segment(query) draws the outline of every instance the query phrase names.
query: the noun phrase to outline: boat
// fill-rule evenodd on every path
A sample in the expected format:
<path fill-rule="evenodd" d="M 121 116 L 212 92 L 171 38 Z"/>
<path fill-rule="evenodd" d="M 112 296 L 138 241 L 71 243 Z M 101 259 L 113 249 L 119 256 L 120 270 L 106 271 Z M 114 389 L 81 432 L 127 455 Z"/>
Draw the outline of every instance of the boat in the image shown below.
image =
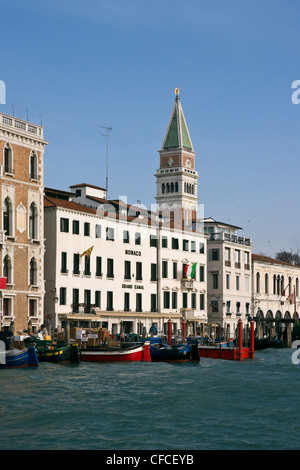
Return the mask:
<path fill-rule="evenodd" d="M 150 343 L 148 342 L 127 346 L 125 344 L 118 346 L 90 346 L 85 349 L 81 349 L 81 361 L 86 362 L 129 362 L 133 361 L 138 362 L 151 362 L 149 347 Z"/>
<path fill-rule="evenodd" d="M 64 364 L 69 363 L 80 363 L 80 351 L 78 343 L 74 342 L 67 346 L 64 341 L 57 341 L 57 342 L 46 340 L 35 339 L 36 345 L 37 354 L 39 362 L 51 362 Z"/>
<path fill-rule="evenodd" d="M 270 348 L 285 348 L 286 346 L 284 342 L 280 339 L 274 338 L 271 339 L 265 338 L 261 339 L 255 339 L 254 343 L 255 349 L 256 350 L 262 350 Z"/>
<path fill-rule="evenodd" d="M 30 338 L 28 339 L 26 338 L 24 342 L 26 347 L 22 350 L 14 348 L 4 351 L 0 353 L 0 368 L 16 368 L 34 366 L 38 366 L 39 363 L 36 350 L 34 341 Z"/>
<path fill-rule="evenodd" d="M 174 343 L 169 344 L 161 338 L 152 337 L 150 340 L 150 349 L 151 361 L 156 362 L 158 361 L 175 362 L 199 361 L 200 357 L 197 344 L 179 343 L 178 344 Z"/>

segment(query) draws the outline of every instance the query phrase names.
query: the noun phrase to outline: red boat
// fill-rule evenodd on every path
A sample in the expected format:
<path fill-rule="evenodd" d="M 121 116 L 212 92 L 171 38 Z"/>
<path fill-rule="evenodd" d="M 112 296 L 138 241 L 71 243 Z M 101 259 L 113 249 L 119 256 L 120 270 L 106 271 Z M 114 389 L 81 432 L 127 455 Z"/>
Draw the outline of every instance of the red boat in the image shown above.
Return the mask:
<path fill-rule="evenodd" d="M 151 362 L 150 349 L 150 342 L 145 342 L 145 343 L 127 347 L 99 347 L 84 349 L 81 350 L 81 361 L 92 362 L 128 362 L 132 361 L 141 362 Z"/>

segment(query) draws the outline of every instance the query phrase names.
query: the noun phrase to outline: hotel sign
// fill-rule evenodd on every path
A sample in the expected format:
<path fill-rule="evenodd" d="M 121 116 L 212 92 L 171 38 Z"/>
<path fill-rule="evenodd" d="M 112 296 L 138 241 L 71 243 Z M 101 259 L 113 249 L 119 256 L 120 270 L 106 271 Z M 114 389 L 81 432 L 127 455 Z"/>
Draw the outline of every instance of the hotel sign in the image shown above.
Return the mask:
<path fill-rule="evenodd" d="M 125 250 L 125 254 L 128 255 L 142 256 L 141 255 L 141 251 L 129 250 Z"/>
<path fill-rule="evenodd" d="M 132 284 L 122 284 L 122 288 L 131 289 L 142 289 L 143 291 L 144 287 L 143 285 L 138 285 L 138 284 L 133 286 Z"/>

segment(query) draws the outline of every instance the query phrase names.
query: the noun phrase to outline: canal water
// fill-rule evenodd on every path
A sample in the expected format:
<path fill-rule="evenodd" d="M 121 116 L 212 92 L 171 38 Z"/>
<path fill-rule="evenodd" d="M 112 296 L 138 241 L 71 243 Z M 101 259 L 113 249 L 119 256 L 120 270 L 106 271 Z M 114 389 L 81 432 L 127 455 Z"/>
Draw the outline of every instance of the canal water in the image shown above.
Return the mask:
<path fill-rule="evenodd" d="M 300 365 L 292 362 L 293 349 L 269 350 L 256 352 L 255 359 L 241 362 L 206 359 L 201 359 L 200 363 L 173 364 L 163 363 L 95 364 L 63 365 L 43 363 L 36 368 L 0 371 L 1 399 L 0 404 L 0 450 L 179 450 L 276 450 L 300 449 L 300 425 L 298 413 L 300 406 Z"/>

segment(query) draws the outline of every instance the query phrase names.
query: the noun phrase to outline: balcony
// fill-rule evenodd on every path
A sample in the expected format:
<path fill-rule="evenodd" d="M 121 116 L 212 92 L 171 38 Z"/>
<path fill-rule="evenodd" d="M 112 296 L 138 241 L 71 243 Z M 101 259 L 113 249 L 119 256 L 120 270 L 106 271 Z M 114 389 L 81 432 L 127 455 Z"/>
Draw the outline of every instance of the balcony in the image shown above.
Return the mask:
<path fill-rule="evenodd" d="M 43 139 L 43 128 L 44 127 L 35 125 L 26 121 L 21 120 L 1 113 L 0 116 L 0 125 L 13 129 L 14 128 L 18 131 L 16 132 L 21 132 L 24 134 L 28 134 L 32 136 L 36 135 L 39 139 Z"/>
<path fill-rule="evenodd" d="M 182 308 L 181 307 L 180 312 L 185 319 L 192 319 L 196 318 L 195 311 L 195 309 L 189 308 Z"/>
<path fill-rule="evenodd" d="M 228 234 L 224 232 L 219 232 L 217 233 L 212 233 L 211 232 L 209 241 L 224 241 L 238 244 L 240 245 L 251 246 L 251 238 L 246 238 L 235 235 Z"/>
<path fill-rule="evenodd" d="M 181 288 L 184 289 L 193 289 L 194 285 L 194 279 L 188 278 L 185 278 L 181 279 Z"/>

